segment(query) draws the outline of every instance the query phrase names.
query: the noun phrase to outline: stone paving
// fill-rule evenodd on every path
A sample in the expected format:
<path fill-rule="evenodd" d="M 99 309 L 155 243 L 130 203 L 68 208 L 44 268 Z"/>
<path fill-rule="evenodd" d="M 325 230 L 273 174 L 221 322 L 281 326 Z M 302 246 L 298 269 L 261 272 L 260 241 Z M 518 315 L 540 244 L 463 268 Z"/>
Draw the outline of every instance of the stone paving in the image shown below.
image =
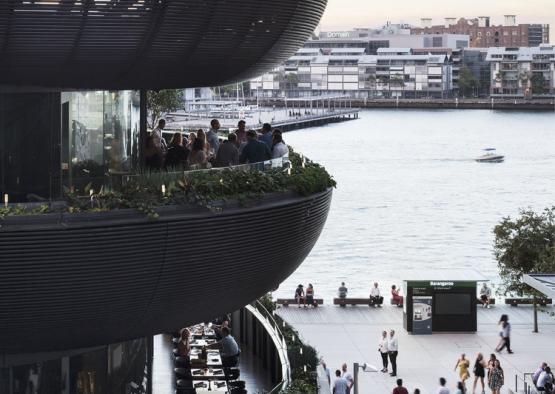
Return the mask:
<path fill-rule="evenodd" d="M 453 367 L 461 353 L 465 353 L 471 362 L 471 370 L 477 353 L 482 352 L 487 359 L 499 340 L 497 322 L 502 313 L 508 314 L 512 327 L 512 346 L 515 354 L 503 353 L 499 355 L 505 374 L 505 384 L 501 393 L 508 393 L 515 389 L 515 376 L 535 370 L 542 360 L 555 366 L 555 318 L 548 315 L 555 310 L 553 306 L 544 308 L 547 313 L 538 312 L 539 333 L 533 333 L 533 308 L 529 306 L 514 307 L 499 305 L 490 309 L 478 308 L 478 333 L 435 333 L 430 336 L 410 336 L 403 328 L 402 309 L 387 305 L 381 308 L 371 308 L 363 306 L 341 308 L 330 304 L 315 309 L 291 307 L 279 309 L 277 313 L 296 328 L 303 339 L 317 349 L 333 373 L 343 362 L 347 362 L 351 372 L 354 362 L 367 363 L 381 368 L 381 360 L 377 345 L 381 330 L 395 329 L 399 339 L 398 377 L 402 378 L 411 394 L 415 388 L 420 388 L 422 394 L 435 394 L 438 386 L 438 377 L 445 377 L 452 394 L 459 378 Z M 391 393 L 395 385 L 395 378 L 383 373 L 361 372 L 359 376 L 359 394 Z"/>

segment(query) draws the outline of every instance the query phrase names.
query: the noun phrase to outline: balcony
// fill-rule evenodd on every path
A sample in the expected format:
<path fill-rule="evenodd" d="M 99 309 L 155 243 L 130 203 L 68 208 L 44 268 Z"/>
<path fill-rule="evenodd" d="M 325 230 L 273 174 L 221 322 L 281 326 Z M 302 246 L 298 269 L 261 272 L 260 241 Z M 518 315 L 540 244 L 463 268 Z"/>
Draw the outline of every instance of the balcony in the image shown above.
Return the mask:
<path fill-rule="evenodd" d="M 0 245 L 0 264 L 3 274 L 0 278 L 0 313 L 3 323 L 0 327 L 0 353 L 42 352 L 100 345 L 166 332 L 237 309 L 277 286 L 299 266 L 315 244 L 326 220 L 331 201 L 333 181 L 321 167 L 292 154 L 292 170 L 287 163 L 264 162 L 247 169 L 243 167 L 153 176 L 146 179 L 130 179 L 118 187 L 114 181 L 101 192 L 78 191 L 63 202 L 34 206 L 10 206 L 1 210 Z"/>

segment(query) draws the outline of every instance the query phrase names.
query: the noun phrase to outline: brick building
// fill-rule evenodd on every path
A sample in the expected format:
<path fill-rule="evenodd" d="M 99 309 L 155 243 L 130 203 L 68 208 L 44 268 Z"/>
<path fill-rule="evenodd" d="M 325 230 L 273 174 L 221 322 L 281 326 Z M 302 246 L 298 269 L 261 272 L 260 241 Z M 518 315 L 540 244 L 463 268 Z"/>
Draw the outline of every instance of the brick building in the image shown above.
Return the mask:
<path fill-rule="evenodd" d="M 543 43 L 549 43 L 549 24 L 516 24 L 516 17 L 513 15 L 505 15 L 505 23 L 502 25 L 490 25 L 490 18 L 484 16 L 472 19 L 460 18 L 457 22 L 455 18 L 445 18 L 445 25 L 431 25 L 431 19 L 427 18 L 422 18 L 422 27 L 417 27 L 411 28 L 411 34 L 445 34 L 445 33 L 470 35 L 470 47 L 536 47 Z"/>

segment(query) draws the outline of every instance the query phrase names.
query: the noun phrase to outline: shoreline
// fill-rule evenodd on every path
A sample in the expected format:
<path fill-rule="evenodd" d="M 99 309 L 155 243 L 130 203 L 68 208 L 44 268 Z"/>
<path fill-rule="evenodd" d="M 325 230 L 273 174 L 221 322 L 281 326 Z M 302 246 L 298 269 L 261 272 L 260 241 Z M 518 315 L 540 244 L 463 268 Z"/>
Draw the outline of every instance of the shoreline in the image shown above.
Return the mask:
<path fill-rule="evenodd" d="M 341 108 L 374 109 L 372 108 L 407 109 L 478 109 L 528 111 L 551 112 L 555 112 L 555 99 L 534 100 L 512 99 L 492 99 L 487 99 L 402 99 L 398 100 L 392 99 L 343 99 L 340 106 L 336 101 L 335 106 Z M 272 107 L 281 108 L 285 107 L 285 102 L 281 99 L 266 99 L 259 104 L 264 107 Z M 256 104 L 256 99 L 247 99 L 248 104 Z"/>

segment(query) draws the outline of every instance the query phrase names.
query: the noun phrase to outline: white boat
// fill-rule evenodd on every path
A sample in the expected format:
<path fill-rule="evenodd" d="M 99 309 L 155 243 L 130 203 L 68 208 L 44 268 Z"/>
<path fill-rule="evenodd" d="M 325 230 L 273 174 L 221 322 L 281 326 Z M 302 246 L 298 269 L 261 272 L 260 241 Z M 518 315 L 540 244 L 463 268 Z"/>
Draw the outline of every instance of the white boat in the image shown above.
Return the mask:
<path fill-rule="evenodd" d="M 499 163 L 504 161 L 504 156 L 499 154 L 495 153 L 496 148 L 487 148 L 483 150 L 487 152 L 475 159 L 477 162 L 492 163 Z"/>

